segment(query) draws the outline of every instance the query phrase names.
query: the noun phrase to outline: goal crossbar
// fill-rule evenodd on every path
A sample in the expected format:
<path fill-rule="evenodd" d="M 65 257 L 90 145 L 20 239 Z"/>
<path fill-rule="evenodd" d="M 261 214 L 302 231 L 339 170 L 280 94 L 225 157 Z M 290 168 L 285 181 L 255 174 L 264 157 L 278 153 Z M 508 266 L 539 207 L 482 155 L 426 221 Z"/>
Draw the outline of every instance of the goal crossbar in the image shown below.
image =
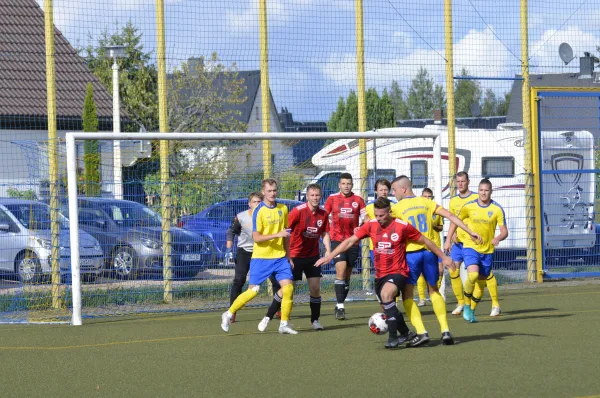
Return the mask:
<path fill-rule="evenodd" d="M 439 137 L 442 130 L 432 130 L 413 128 L 391 128 L 384 131 L 375 130 L 367 132 L 309 132 L 300 134 L 294 133 L 269 132 L 265 133 L 227 133 L 213 132 L 191 133 L 148 133 L 72 132 L 66 133 L 67 176 L 71 258 L 72 294 L 72 325 L 82 325 L 82 307 L 80 269 L 80 260 L 77 177 L 77 154 L 75 140 L 110 140 L 115 141 L 164 140 L 205 140 L 209 141 L 232 140 L 252 141 L 259 140 L 296 140 L 319 139 L 360 139 L 411 138 L 433 138 L 434 196 L 441 199 L 441 143 Z"/>

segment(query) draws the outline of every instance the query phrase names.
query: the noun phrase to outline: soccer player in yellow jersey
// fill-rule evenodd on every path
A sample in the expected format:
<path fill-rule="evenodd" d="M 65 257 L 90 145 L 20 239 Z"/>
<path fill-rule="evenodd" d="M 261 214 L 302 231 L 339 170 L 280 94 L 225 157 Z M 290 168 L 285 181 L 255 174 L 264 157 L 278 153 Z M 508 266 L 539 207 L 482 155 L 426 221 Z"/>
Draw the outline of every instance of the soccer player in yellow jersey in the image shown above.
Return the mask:
<path fill-rule="evenodd" d="M 293 303 L 293 283 L 292 264 L 288 250 L 290 233 L 288 229 L 288 208 L 283 204 L 276 202 L 277 194 L 277 182 L 273 179 L 265 179 L 262 183 L 263 201 L 253 210 L 253 230 L 252 235 L 254 243 L 252 258 L 250 264 L 248 290 L 238 296 L 227 312 L 222 314 L 222 321 L 221 326 L 224 331 L 228 332 L 233 315 L 250 301 L 258 294 L 261 285 L 270 275 L 274 274 L 281 287 L 278 293 L 281 298 L 281 322 L 279 328 L 279 334 L 298 334 L 288 323 Z"/>
<path fill-rule="evenodd" d="M 404 307 L 413 325 L 417 331 L 417 336 L 408 344 L 412 347 L 429 342 L 429 336 L 423 324 L 420 312 L 413 299 L 414 289 L 419 276 L 423 273 L 428 284 L 432 305 L 442 331 L 442 342 L 445 346 L 455 343 L 450 333 L 446 315 L 446 303 L 438 291 L 437 282 L 439 278 L 438 257 L 433 253 L 427 250 L 424 245 L 414 242 L 409 242 L 407 249 L 407 261 L 410 271 L 406 286 L 402 295 Z M 392 191 L 398 202 L 392 208 L 392 216 L 410 223 L 431 241 L 436 233 L 432 225 L 434 215 L 448 218 L 466 231 L 475 241 L 481 241 L 480 236 L 472 231 L 457 217 L 433 201 L 422 197 L 416 197 L 412 189 L 412 184 L 408 176 L 398 176 L 392 182 Z"/>
<path fill-rule="evenodd" d="M 465 306 L 463 310 L 463 318 L 472 323 L 477 322 L 475 315 L 475 310 L 479 301 L 492 267 L 494 249 L 500 242 L 508 237 L 508 231 L 504 211 L 500 205 L 491 199 L 492 185 L 488 179 L 481 179 L 478 190 L 478 199 L 467 203 L 461 208 L 458 218 L 465 220 L 470 227 L 482 236 L 483 242 L 475 242 L 468 240 L 463 241 L 463 258 L 468 273 L 468 277 L 464 284 Z M 451 226 L 448 233 L 453 233 L 456 226 Z M 476 283 L 479 287 L 478 294 L 474 292 Z M 496 226 L 501 232 L 495 237 Z"/>
<path fill-rule="evenodd" d="M 452 314 L 457 316 L 461 314 L 464 306 L 463 286 L 463 282 L 460 277 L 460 268 L 463 262 L 463 242 L 468 238 L 463 231 L 457 230 L 455 234 L 448 234 L 444 246 L 444 251 L 451 254 L 456 266 L 456 270 L 450 273 L 452 287 L 458 303 Z M 479 195 L 475 192 L 470 191 L 469 186 L 470 182 L 468 174 L 462 170 L 455 176 L 455 181 L 458 194 L 450 199 L 449 211 L 457 216 L 464 205 L 469 202 L 478 199 Z M 500 315 L 501 311 L 498 299 L 497 279 L 491 270 L 486 282 L 492 302 L 492 308 L 490 316 L 496 316 Z M 475 292 L 476 296 L 481 297 L 483 292 L 479 293 L 479 285 L 475 285 Z"/>
<path fill-rule="evenodd" d="M 433 242 L 439 247 L 441 247 L 441 240 L 440 233 L 443 229 L 443 217 L 433 214 L 432 226 L 435 232 Z M 427 283 L 423 274 L 417 279 L 417 287 L 419 298 L 417 306 L 421 307 L 426 305 L 426 299 Z M 440 274 L 437 284 L 437 286 L 443 298 L 444 298 L 444 294 L 442 291 L 443 269 L 440 261 L 438 267 Z M 424 188 L 421 196 L 430 200 L 434 200 L 433 191 L 429 188 Z"/>

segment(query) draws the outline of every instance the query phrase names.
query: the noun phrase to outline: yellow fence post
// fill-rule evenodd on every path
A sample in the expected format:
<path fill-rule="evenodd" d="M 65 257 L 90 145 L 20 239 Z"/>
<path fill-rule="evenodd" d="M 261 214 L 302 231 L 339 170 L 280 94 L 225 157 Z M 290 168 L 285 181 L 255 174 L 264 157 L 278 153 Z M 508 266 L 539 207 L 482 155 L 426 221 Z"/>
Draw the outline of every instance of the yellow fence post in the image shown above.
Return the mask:
<path fill-rule="evenodd" d="M 51 235 L 51 255 L 52 307 L 59 310 L 62 306 L 62 296 L 60 284 L 60 267 L 59 262 L 60 252 L 59 248 L 60 244 L 59 240 L 60 232 L 58 186 L 58 149 L 56 115 L 56 86 L 54 57 L 55 53 L 54 40 L 53 9 L 53 5 L 52 0 L 46 0 L 44 3 L 45 27 L 46 65 L 47 102 L 48 124 L 48 146 L 50 201 Z"/>
<path fill-rule="evenodd" d="M 535 237 L 536 235 L 535 248 L 539 261 L 536 261 L 536 280 L 539 284 L 543 282 L 543 268 L 542 263 L 543 259 L 542 234 L 542 220 L 541 197 L 541 177 L 539 165 L 540 159 L 539 125 L 538 120 L 538 104 L 537 89 L 531 89 L 530 98 L 530 104 L 533 104 L 531 111 L 531 134 L 532 166 L 533 174 L 538 177 L 533 179 L 534 184 L 535 222 Z"/>
<path fill-rule="evenodd" d="M 524 147 L 525 151 L 525 174 L 526 216 L 527 244 L 527 257 L 528 281 L 532 282 L 536 281 L 536 261 L 538 258 L 536 251 L 535 208 L 533 187 L 534 183 L 532 156 L 532 134 L 530 88 L 529 71 L 528 38 L 528 4 L 527 0 L 521 0 L 520 7 L 521 27 L 521 41 L 522 75 L 523 79 L 522 88 L 522 94 L 523 126 L 525 130 L 525 143 Z"/>
<path fill-rule="evenodd" d="M 364 38 L 363 15 L 363 4 L 362 0 L 355 0 L 356 49 L 357 83 L 358 109 L 358 132 L 365 132 L 367 128 L 366 123 L 365 82 L 364 57 Z M 365 139 L 359 139 L 359 159 L 360 167 L 359 190 L 360 194 L 366 202 L 368 198 L 367 186 L 368 178 L 367 153 L 367 143 Z M 370 279 L 370 263 L 369 246 L 365 244 L 366 240 L 364 240 L 362 246 L 361 258 L 362 270 L 362 286 L 363 290 L 368 290 Z"/>
<path fill-rule="evenodd" d="M 169 141 L 165 140 L 160 140 L 160 170 L 161 192 L 161 211 L 162 221 L 161 225 L 162 235 L 163 257 L 163 301 L 166 303 L 172 303 L 173 299 L 172 278 L 172 260 L 171 255 L 172 251 L 171 232 L 170 234 L 172 212 L 171 205 L 171 192 L 169 178 Z M 156 5 L 157 47 L 158 79 L 159 126 L 160 132 L 168 132 L 167 105 L 166 51 L 164 15 L 164 0 L 157 0 Z"/>
<path fill-rule="evenodd" d="M 455 130 L 456 126 L 455 119 L 454 80 L 453 63 L 453 42 L 452 9 L 452 0 L 444 0 L 445 31 L 446 79 L 447 115 L 448 152 L 449 177 L 450 195 L 456 195 L 455 187 L 455 183 L 454 179 L 457 172 L 455 158 L 456 160 L 456 151 Z M 441 197 L 439 199 L 441 204 Z"/>

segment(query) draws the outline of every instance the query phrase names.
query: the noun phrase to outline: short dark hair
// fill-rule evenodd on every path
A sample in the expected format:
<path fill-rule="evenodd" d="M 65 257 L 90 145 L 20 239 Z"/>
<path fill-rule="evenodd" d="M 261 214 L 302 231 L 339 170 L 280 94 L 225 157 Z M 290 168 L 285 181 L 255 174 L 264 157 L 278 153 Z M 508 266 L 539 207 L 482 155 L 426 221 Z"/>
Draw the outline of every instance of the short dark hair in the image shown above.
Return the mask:
<path fill-rule="evenodd" d="M 427 192 L 428 193 L 432 195 L 433 197 L 433 191 L 429 188 L 426 187 L 425 189 L 424 187 L 422 192 L 425 193 Z"/>
<path fill-rule="evenodd" d="M 391 184 L 393 184 L 404 179 L 409 180 L 407 181 L 411 182 L 409 177 L 405 175 L 400 175 L 392 180 Z M 412 183 L 411 184 L 412 186 Z"/>
<path fill-rule="evenodd" d="M 374 201 L 374 208 L 377 209 L 383 209 L 390 208 L 391 206 L 391 202 L 388 198 L 384 197 L 381 197 Z"/>
<path fill-rule="evenodd" d="M 313 190 L 317 190 L 322 193 L 322 189 L 321 186 L 315 183 L 314 183 L 307 185 L 306 191 L 308 194 L 308 191 Z"/>
<path fill-rule="evenodd" d="M 273 185 L 277 186 L 278 185 L 276 180 L 272 178 L 267 178 L 263 180 L 262 179 L 261 188 L 263 188 L 264 189 L 267 184 L 269 185 Z"/>
<path fill-rule="evenodd" d="M 458 177 L 466 177 L 467 180 L 469 180 L 469 176 L 467 172 L 465 171 L 461 171 L 457 173 L 455 178 Z"/>
<path fill-rule="evenodd" d="M 480 185 L 484 184 L 489 186 L 490 189 L 492 189 L 492 184 L 490 180 L 486 178 L 484 178 L 480 181 L 479 185 Z"/>
<path fill-rule="evenodd" d="M 263 200 L 263 196 L 262 193 L 258 192 L 253 192 L 249 194 L 248 199 L 249 203 L 255 197 L 260 198 L 258 199 Z"/>
<path fill-rule="evenodd" d="M 348 179 L 352 181 L 353 179 L 352 175 L 349 173 L 341 173 L 339 178 L 341 182 L 342 179 Z"/>
<path fill-rule="evenodd" d="M 374 188 L 376 191 L 379 185 L 383 185 L 387 187 L 389 191 L 390 189 L 391 191 L 391 184 L 388 180 L 384 178 L 379 178 L 381 179 L 377 179 L 374 186 Z"/>

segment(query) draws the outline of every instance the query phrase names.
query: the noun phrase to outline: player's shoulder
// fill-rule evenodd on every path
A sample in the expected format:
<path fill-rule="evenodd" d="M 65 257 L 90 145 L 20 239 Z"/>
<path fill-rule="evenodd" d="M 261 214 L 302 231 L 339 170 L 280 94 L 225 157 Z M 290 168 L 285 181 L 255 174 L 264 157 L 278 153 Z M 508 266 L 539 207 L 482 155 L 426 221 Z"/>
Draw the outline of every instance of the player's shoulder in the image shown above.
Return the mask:
<path fill-rule="evenodd" d="M 288 206 L 285 204 L 280 202 L 276 202 L 275 208 L 279 210 L 284 210 L 288 211 Z"/>
<path fill-rule="evenodd" d="M 407 222 L 402 220 L 398 218 L 396 218 L 395 217 L 394 222 L 401 225 L 405 227 L 406 226 L 409 224 Z"/>
<path fill-rule="evenodd" d="M 504 212 L 504 210 L 502 206 L 497 202 L 493 200 L 492 199 L 491 204 L 492 206 L 502 212 Z"/>
<path fill-rule="evenodd" d="M 295 211 L 300 211 L 305 210 L 308 206 L 308 204 L 307 203 L 303 203 L 297 206 L 296 206 L 290 210 L 290 212 Z"/>

